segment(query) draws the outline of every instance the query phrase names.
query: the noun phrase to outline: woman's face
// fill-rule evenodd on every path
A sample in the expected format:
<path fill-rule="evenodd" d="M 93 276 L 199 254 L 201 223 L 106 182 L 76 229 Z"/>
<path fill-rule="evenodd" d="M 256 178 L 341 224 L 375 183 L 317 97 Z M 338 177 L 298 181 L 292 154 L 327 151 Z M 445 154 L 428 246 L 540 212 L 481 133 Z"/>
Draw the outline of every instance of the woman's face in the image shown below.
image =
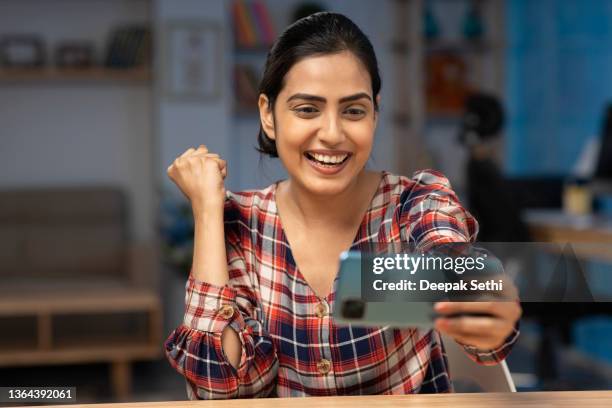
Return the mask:
<path fill-rule="evenodd" d="M 284 87 L 278 96 L 272 113 L 267 108 L 267 98 L 261 95 L 259 103 L 263 128 L 267 135 L 275 140 L 278 153 L 292 180 L 310 192 L 319 195 L 337 194 L 345 190 L 358 176 L 365 166 L 371 152 L 377 117 L 374 107 L 370 75 L 363 64 L 351 52 L 346 52 L 309 57 L 297 63 L 286 74 Z"/>

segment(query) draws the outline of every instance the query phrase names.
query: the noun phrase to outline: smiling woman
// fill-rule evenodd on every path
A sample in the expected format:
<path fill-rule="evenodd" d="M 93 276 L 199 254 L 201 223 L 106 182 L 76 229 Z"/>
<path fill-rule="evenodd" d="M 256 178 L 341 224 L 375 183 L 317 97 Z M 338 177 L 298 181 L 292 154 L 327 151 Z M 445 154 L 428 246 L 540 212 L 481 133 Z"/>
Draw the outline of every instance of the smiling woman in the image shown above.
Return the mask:
<path fill-rule="evenodd" d="M 259 106 L 262 126 L 260 134 L 261 150 L 279 156 L 290 176 L 289 183 L 305 192 L 334 196 L 353 187 L 368 178 L 372 189 L 373 180 L 381 177 L 373 177 L 363 170 L 371 152 L 377 119 L 377 106 L 368 69 L 353 52 L 346 50 L 327 54 L 316 55 L 298 60 L 285 75 L 285 85 L 277 95 L 267 94 L 263 88 L 259 100 Z"/>
<path fill-rule="evenodd" d="M 452 389 L 439 332 L 444 332 L 465 346 L 466 353 L 479 363 L 494 364 L 506 357 L 519 332 L 514 328 L 521 312 L 517 303 L 476 304 L 438 303 L 436 312 L 449 316 L 467 312 L 480 316 L 438 318 L 435 330 L 356 327 L 337 325 L 330 313 L 333 308 L 339 256 L 345 250 L 365 250 L 373 243 L 404 243 L 423 250 L 442 243 L 475 241 L 477 221 L 462 208 L 447 179 L 435 170 L 419 171 L 410 178 L 364 168 L 372 150 L 378 117 L 381 84 L 375 53 L 369 40 L 351 20 L 336 13 L 317 13 L 293 23 L 278 39 L 269 54 L 260 88 L 259 105 L 261 126 L 258 138 L 260 152 L 280 158 L 290 177 L 259 191 L 225 192 L 226 163 L 204 146 L 189 149 L 168 168 L 169 176 L 191 201 L 195 221 L 194 258 L 188 283 L 184 323 L 170 334 L 165 344 L 168 360 L 186 379 L 190 399 L 363 394 L 400 394 L 422 392 L 447 392 Z"/>

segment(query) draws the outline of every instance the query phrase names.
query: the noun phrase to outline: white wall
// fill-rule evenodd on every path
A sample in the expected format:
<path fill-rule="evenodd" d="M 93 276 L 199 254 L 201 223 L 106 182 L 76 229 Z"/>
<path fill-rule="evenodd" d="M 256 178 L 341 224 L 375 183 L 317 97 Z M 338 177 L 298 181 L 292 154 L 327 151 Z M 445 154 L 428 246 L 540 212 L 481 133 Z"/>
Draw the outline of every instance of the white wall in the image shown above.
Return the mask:
<path fill-rule="evenodd" d="M 154 214 L 152 165 L 151 88 L 145 84 L 114 84 L 83 82 L 70 84 L 53 82 L 43 83 L 32 82 L 20 84 L 0 83 L 0 188 L 102 184 L 122 186 L 130 198 L 131 232 L 136 240 L 147 240 L 154 236 Z M 50 56 L 53 47 L 59 40 L 82 39 L 93 41 L 102 56 L 105 42 L 111 27 L 116 24 L 149 21 L 149 2 L 145 0 L 1 0 L 0 5 L 0 34 L 28 33 L 39 34 L 47 43 Z"/>
<path fill-rule="evenodd" d="M 174 195 L 178 194 L 178 190 L 167 177 L 166 170 L 175 158 L 189 147 L 204 144 L 231 162 L 231 146 L 230 111 L 231 97 L 228 71 L 229 67 L 228 58 L 229 48 L 227 40 L 226 21 L 228 14 L 225 2 L 212 0 L 154 0 L 154 23 L 158 34 L 157 43 L 159 49 L 157 62 L 158 74 L 156 103 L 157 117 L 157 138 L 159 142 L 158 169 L 159 184 L 163 191 Z M 223 84 L 221 94 L 217 99 L 206 101 L 179 101 L 170 99 L 162 92 L 161 85 L 164 72 L 164 61 L 160 60 L 164 52 L 160 47 L 164 46 L 163 38 L 168 22 L 184 22 L 193 21 L 208 22 L 219 24 L 222 30 L 222 40 L 221 44 L 222 56 L 218 62 L 222 67 L 219 81 Z M 230 177 L 235 178 L 234 172 L 230 170 Z"/>

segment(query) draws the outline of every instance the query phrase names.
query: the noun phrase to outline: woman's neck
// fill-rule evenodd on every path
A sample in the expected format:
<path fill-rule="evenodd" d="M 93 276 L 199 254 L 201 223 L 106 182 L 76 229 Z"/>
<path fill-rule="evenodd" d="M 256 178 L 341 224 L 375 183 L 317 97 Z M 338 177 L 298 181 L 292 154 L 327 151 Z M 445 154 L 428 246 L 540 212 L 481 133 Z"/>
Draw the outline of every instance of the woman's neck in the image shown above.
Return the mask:
<path fill-rule="evenodd" d="M 351 183 L 345 190 L 338 194 L 330 196 L 320 196 L 314 195 L 298 183 L 290 179 L 285 182 L 281 189 L 281 199 L 285 212 L 292 216 L 297 216 L 301 224 L 307 227 L 312 227 L 325 226 L 323 227 L 350 225 L 354 223 L 356 216 L 360 219 L 369 205 L 370 201 L 380 182 L 380 173 L 363 170 Z"/>

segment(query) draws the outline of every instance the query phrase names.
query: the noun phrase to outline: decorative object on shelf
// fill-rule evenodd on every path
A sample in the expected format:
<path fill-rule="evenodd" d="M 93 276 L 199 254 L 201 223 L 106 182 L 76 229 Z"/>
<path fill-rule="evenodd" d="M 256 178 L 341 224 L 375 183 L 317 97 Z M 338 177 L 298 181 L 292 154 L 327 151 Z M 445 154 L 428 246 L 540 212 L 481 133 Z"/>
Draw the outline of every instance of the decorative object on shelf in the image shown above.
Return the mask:
<path fill-rule="evenodd" d="M 259 48 L 266 49 L 272 45 L 276 37 L 275 30 L 267 7 L 262 0 L 253 0 L 249 1 L 241 0 L 235 0 L 232 5 L 232 16 L 234 31 L 234 41 L 238 49 L 255 49 Z"/>
<path fill-rule="evenodd" d="M 573 215 L 577 215 L 577 216 L 590 214 L 592 212 L 593 204 L 593 197 L 588 184 L 588 180 L 582 179 L 569 179 L 564 184 L 562 200 L 563 200 L 563 210 L 566 214 Z"/>
<path fill-rule="evenodd" d="M 72 41 L 58 44 L 55 50 L 55 65 L 64 68 L 88 68 L 94 65 L 94 45 L 90 42 L 84 42 Z"/>
<path fill-rule="evenodd" d="M 150 65 L 151 55 L 151 31 L 147 26 L 133 25 L 118 28 L 112 31 L 108 45 L 105 61 L 105 66 L 113 68 L 130 68 L 140 66 Z"/>
<path fill-rule="evenodd" d="M 46 61 L 46 55 L 44 43 L 41 37 L 33 34 L 31 35 L 4 35 L 0 41 L 0 60 L 2 64 L 7 67 L 40 67 L 44 65 Z"/>
<path fill-rule="evenodd" d="M 441 53 L 428 54 L 426 61 L 426 72 L 427 76 L 426 87 L 426 91 L 427 111 L 432 114 L 453 116 L 458 114 L 462 111 L 465 99 L 469 91 L 469 87 L 467 83 L 467 69 L 466 64 L 462 57 L 454 53 Z"/>
<path fill-rule="evenodd" d="M 234 68 L 234 83 L 235 105 L 235 109 L 237 113 L 257 113 L 258 91 L 258 85 L 259 79 L 254 67 L 246 64 L 236 64 Z"/>
<path fill-rule="evenodd" d="M 478 92 L 470 95 L 466 98 L 465 105 L 465 110 L 461 119 L 461 128 L 459 134 L 459 140 L 461 143 L 471 147 L 490 140 L 499 135 L 504 125 L 504 109 L 499 98 L 493 95 Z"/>
<path fill-rule="evenodd" d="M 424 37 L 428 40 L 433 40 L 438 38 L 440 34 L 440 28 L 438 23 L 433 12 L 432 6 L 430 1 L 426 1 L 424 9 L 423 22 Z"/>
<path fill-rule="evenodd" d="M 208 22 L 204 20 L 170 21 L 165 27 L 165 41 L 162 54 L 163 68 L 163 85 L 164 93 L 168 98 L 188 100 L 201 100 L 217 98 L 220 94 L 220 86 L 222 82 L 222 60 L 221 29 L 217 24 Z"/>
<path fill-rule="evenodd" d="M 485 33 L 485 30 L 479 3 L 477 0 L 472 0 L 469 5 L 466 13 L 463 19 L 462 26 L 462 30 L 464 38 L 471 41 L 481 41 Z"/>
<path fill-rule="evenodd" d="M 172 266 L 178 270 L 188 273 L 193 259 L 193 249 L 194 227 L 193 217 L 191 208 L 188 203 L 172 198 L 168 195 L 162 202 L 161 207 L 161 225 L 162 249 L 163 259 L 165 263 Z"/>

